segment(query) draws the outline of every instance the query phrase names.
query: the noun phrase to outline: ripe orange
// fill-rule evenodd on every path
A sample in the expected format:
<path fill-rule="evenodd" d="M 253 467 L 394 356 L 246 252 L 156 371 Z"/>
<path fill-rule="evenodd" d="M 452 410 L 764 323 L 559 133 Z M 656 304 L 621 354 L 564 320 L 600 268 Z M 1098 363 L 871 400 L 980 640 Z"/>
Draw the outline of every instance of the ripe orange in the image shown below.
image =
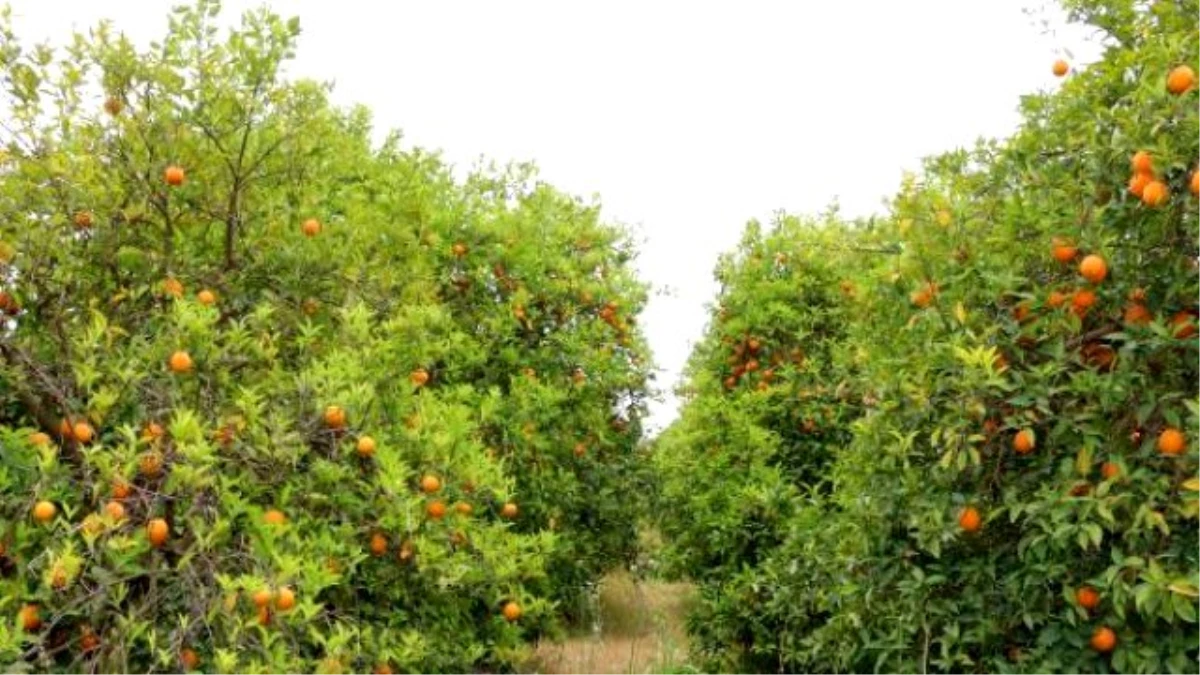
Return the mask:
<path fill-rule="evenodd" d="M 154 450 L 143 454 L 139 459 L 139 470 L 142 475 L 148 478 L 154 478 L 160 475 L 162 467 L 162 455 Z"/>
<path fill-rule="evenodd" d="M 40 447 L 50 445 L 51 439 L 49 435 L 43 432 L 36 432 L 31 434 L 29 440 L 32 445 Z"/>
<path fill-rule="evenodd" d="M 275 601 L 276 608 L 280 611 L 288 611 L 295 607 L 296 602 L 295 593 L 288 587 L 284 586 L 279 589 Z"/>
<path fill-rule="evenodd" d="M 1128 186 L 1130 192 L 1139 198 L 1143 196 L 1145 187 L 1153 180 L 1153 176 L 1148 173 L 1136 173 L 1130 178 Z"/>
<path fill-rule="evenodd" d="M 1168 201 L 1170 194 L 1168 186 L 1163 182 L 1156 180 L 1151 180 L 1145 186 L 1141 195 L 1143 203 L 1149 206 L 1155 207 L 1163 205 Z"/>
<path fill-rule="evenodd" d="M 179 186 L 184 182 L 185 174 L 183 169 L 177 166 L 168 166 L 164 172 L 164 179 L 167 184 L 171 186 Z"/>
<path fill-rule="evenodd" d="M 754 372 L 758 370 L 760 366 L 759 362 L 755 359 L 752 359 L 746 363 L 745 368 L 745 372 Z"/>
<path fill-rule="evenodd" d="M 185 374 L 191 372 L 194 366 L 193 361 L 188 352 L 181 350 L 173 353 L 169 359 L 169 368 L 173 373 L 180 374 Z"/>
<path fill-rule="evenodd" d="M 41 621 L 39 607 L 37 604 L 26 604 L 18 611 L 18 619 L 24 632 L 32 632 L 38 630 L 41 626 Z"/>
<path fill-rule="evenodd" d="M 972 506 L 968 506 L 960 513 L 958 521 L 960 528 L 966 532 L 976 532 L 982 527 L 982 519 L 977 509 Z"/>
<path fill-rule="evenodd" d="M 522 615 L 522 609 L 516 602 L 510 601 L 503 606 L 502 613 L 505 619 L 511 622 L 517 621 Z"/>
<path fill-rule="evenodd" d="M 1014 436 L 1012 443 L 1013 450 L 1019 454 L 1023 455 L 1032 452 L 1036 445 L 1036 439 L 1034 433 L 1031 429 L 1023 429 Z"/>
<path fill-rule="evenodd" d="M 151 421 L 146 424 L 143 428 L 141 435 L 142 440 L 149 441 L 154 441 L 162 438 L 165 434 L 164 428 L 158 423 Z"/>
<path fill-rule="evenodd" d="M 1170 322 L 1173 329 L 1174 336 L 1181 339 L 1190 337 L 1196 335 L 1198 331 L 1196 319 L 1191 313 L 1186 310 L 1182 310 L 1174 314 Z"/>
<path fill-rule="evenodd" d="M 196 669 L 200 662 L 199 657 L 195 651 L 190 648 L 183 648 L 180 652 L 180 661 L 184 668 L 184 670 L 190 671 Z"/>
<path fill-rule="evenodd" d="M 157 548 L 161 547 L 166 541 L 169 535 L 170 529 L 166 521 L 161 518 L 156 518 L 149 521 L 147 525 L 147 532 L 150 543 L 152 547 Z"/>
<path fill-rule="evenodd" d="M 1052 308 L 1061 308 L 1065 303 L 1067 298 L 1066 294 L 1056 290 L 1051 292 L 1048 296 L 1047 301 L 1047 305 Z"/>
<path fill-rule="evenodd" d="M 81 629 L 80 648 L 82 652 L 87 653 L 94 651 L 100 644 L 99 638 L 95 634 L 90 627 L 85 626 Z"/>
<path fill-rule="evenodd" d="M 377 556 L 381 556 L 387 551 L 388 543 L 386 537 L 382 534 L 377 532 L 372 535 L 369 545 L 369 549 L 372 555 Z"/>
<path fill-rule="evenodd" d="M 255 592 L 252 597 L 253 602 L 256 607 L 263 608 L 268 606 L 271 602 L 273 598 L 273 594 L 269 589 L 263 588 Z"/>
<path fill-rule="evenodd" d="M 1187 444 L 1187 440 L 1185 436 L 1180 430 L 1173 428 L 1168 428 L 1162 431 L 1157 441 L 1157 448 L 1162 455 L 1175 456 L 1183 453 Z"/>
<path fill-rule="evenodd" d="M 1092 649 L 1101 653 L 1106 653 L 1110 652 L 1115 648 L 1117 640 L 1115 633 L 1106 626 L 1099 626 L 1094 632 L 1089 643 Z"/>
<path fill-rule="evenodd" d="M 33 510 L 33 516 L 34 520 L 40 523 L 46 523 L 52 520 L 55 516 L 57 512 L 57 506 L 52 502 L 43 500 L 36 503 Z"/>
<path fill-rule="evenodd" d="M 1076 257 L 1078 250 L 1069 240 L 1057 237 L 1052 240 L 1052 255 L 1059 263 L 1069 263 Z"/>
<path fill-rule="evenodd" d="M 263 519 L 266 524 L 276 526 L 286 524 L 287 519 L 284 513 L 277 509 L 272 508 L 267 510 L 264 514 Z"/>
<path fill-rule="evenodd" d="M 95 434 L 93 427 L 88 423 L 84 421 L 79 421 L 73 427 L 72 432 L 76 441 L 82 444 L 90 443 L 93 439 Z"/>
<path fill-rule="evenodd" d="M 467 502 L 461 501 L 455 504 L 455 508 L 457 513 L 465 517 L 471 515 L 473 511 L 472 505 Z"/>
<path fill-rule="evenodd" d="M 1180 65 L 1171 70 L 1168 75 L 1167 82 L 1167 88 L 1170 93 L 1177 95 L 1183 94 L 1188 91 L 1194 86 L 1196 79 L 1196 75 L 1192 68 L 1186 65 Z"/>
<path fill-rule="evenodd" d="M 1094 292 L 1086 289 L 1082 289 L 1075 292 L 1072 298 L 1072 305 L 1077 314 L 1081 316 L 1096 303 L 1097 297 Z"/>
<path fill-rule="evenodd" d="M 440 490 L 441 485 L 440 481 L 435 475 L 427 474 L 420 480 L 420 489 L 427 494 L 433 494 Z"/>
<path fill-rule="evenodd" d="M 324 412 L 323 418 L 326 426 L 332 429 L 339 429 L 345 426 L 346 422 L 346 416 L 345 411 L 339 406 L 333 405 L 327 407 Z"/>
<path fill-rule="evenodd" d="M 182 283 L 173 278 L 167 278 L 163 283 L 163 290 L 165 294 L 170 295 L 177 298 L 182 297 L 184 290 Z"/>
<path fill-rule="evenodd" d="M 456 257 L 461 258 L 465 256 L 467 252 L 467 246 L 461 242 L 457 242 L 452 245 L 452 254 Z"/>
<path fill-rule="evenodd" d="M 445 516 L 446 512 L 446 505 L 440 500 L 434 500 L 427 505 L 426 510 L 428 516 L 432 519 L 439 520 Z"/>
<path fill-rule="evenodd" d="M 214 292 L 205 288 L 197 294 L 197 299 L 202 305 L 211 306 L 216 303 L 216 296 Z"/>
<path fill-rule="evenodd" d="M 922 290 L 914 291 L 910 296 L 910 301 L 917 307 L 923 309 L 928 307 L 932 303 L 933 297 L 931 293 L 926 289 L 920 289 Z"/>
<path fill-rule="evenodd" d="M 1149 324 L 1153 319 L 1151 312 L 1143 305 L 1139 303 L 1132 303 L 1125 308 L 1123 320 L 1126 324 L 1134 326 L 1143 326 Z"/>
<path fill-rule="evenodd" d="M 93 214 L 89 211 L 77 211 L 74 216 L 74 224 L 78 227 L 82 229 L 90 228 L 93 223 Z"/>
<path fill-rule="evenodd" d="M 517 517 L 519 510 L 516 504 L 512 502 L 506 502 L 502 507 L 500 513 L 501 516 L 507 519 L 514 519 Z"/>
<path fill-rule="evenodd" d="M 1200 168 L 1192 172 L 1189 184 L 1190 190 L 1193 195 L 1200 195 Z"/>
<path fill-rule="evenodd" d="M 1097 255 L 1093 254 L 1085 257 L 1081 262 L 1079 266 L 1079 273 L 1086 279 L 1092 283 L 1098 283 L 1102 281 L 1106 278 L 1108 271 L 1107 266 L 1103 258 Z"/>
<path fill-rule="evenodd" d="M 1131 157 L 1131 169 L 1133 173 L 1153 174 L 1153 161 L 1151 156 L 1147 151 L 1139 150 Z"/>
<path fill-rule="evenodd" d="M 1089 586 L 1081 586 L 1076 593 L 1076 599 L 1079 605 L 1085 609 L 1090 611 L 1098 607 L 1101 599 L 1099 593 L 1093 588 Z"/>
<path fill-rule="evenodd" d="M 1029 303 L 1027 301 L 1023 301 L 1013 308 L 1013 315 L 1015 320 L 1022 323 L 1029 319 L 1029 317 L 1031 310 Z"/>
<path fill-rule="evenodd" d="M 1053 74 L 1057 77 L 1063 77 L 1069 72 L 1069 66 L 1065 60 L 1059 59 L 1054 61 L 1052 68 Z"/>
<path fill-rule="evenodd" d="M 120 501 L 110 500 L 105 507 L 106 514 L 115 521 L 120 521 L 124 519 L 125 515 L 125 508 Z"/>
<path fill-rule="evenodd" d="M 1112 480 L 1121 476 L 1121 469 L 1119 465 L 1110 461 L 1105 461 L 1101 467 L 1101 475 L 1106 480 Z"/>
<path fill-rule="evenodd" d="M 322 226 L 320 222 L 314 218 L 305 220 L 302 226 L 302 232 L 307 237 L 314 237 L 321 232 Z"/>
<path fill-rule="evenodd" d="M 358 439 L 356 446 L 356 449 L 359 455 L 363 457 L 370 457 L 376 452 L 376 442 L 371 436 L 363 436 Z"/>
<path fill-rule="evenodd" d="M 416 387 L 422 387 L 429 381 L 429 373 L 423 368 L 417 368 L 410 373 L 410 382 Z"/>
<path fill-rule="evenodd" d="M 113 482 L 112 489 L 112 495 L 113 499 L 121 500 L 127 498 L 131 492 L 130 486 L 124 480 L 118 479 Z"/>

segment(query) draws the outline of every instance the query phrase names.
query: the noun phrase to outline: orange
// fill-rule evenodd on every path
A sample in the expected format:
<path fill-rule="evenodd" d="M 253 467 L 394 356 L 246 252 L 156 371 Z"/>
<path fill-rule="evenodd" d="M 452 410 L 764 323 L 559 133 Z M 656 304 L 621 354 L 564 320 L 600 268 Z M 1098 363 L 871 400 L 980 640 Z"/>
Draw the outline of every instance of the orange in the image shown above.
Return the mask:
<path fill-rule="evenodd" d="M 75 213 L 74 218 L 74 224 L 78 227 L 82 229 L 90 228 L 93 223 L 93 214 L 89 211 L 80 211 Z"/>
<path fill-rule="evenodd" d="M 307 237 L 314 237 L 321 232 L 322 226 L 320 222 L 314 218 L 305 220 L 302 226 L 302 232 Z"/>
<path fill-rule="evenodd" d="M 1047 305 L 1052 308 L 1060 308 L 1065 304 L 1067 297 L 1065 294 L 1059 291 L 1052 291 L 1047 298 Z"/>
<path fill-rule="evenodd" d="M 1143 197 L 1145 186 L 1153 180 L 1153 176 L 1148 173 L 1138 173 L 1133 175 L 1130 179 L 1128 186 L 1131 193 L 1138 197 Z"/>
<path fill-rule="evenodd" d="M 1105 461 L 1101 467 L 1101 475 L 1106 480 L 1112 480 L 1121 476 L 1121 469 L 1119 465 L 1110 461 Z"/>
<path fill-rule="evenodd" d="M 257 591 L 253 594 L 252 599 L 255 606 L 260 608 L 267 607 L 271 602 L 273 598 L 272 592 L 268 589 L 264 588 Z"/>
<path fill-rule="evenodd" d="M 452 247 L 452 254 L 456 257 L 461 258 L 465 256 L 467 252 L 468 248 L 464 243 L 460 242 L 456 242 Z"/>
<path fill-rule="evenodd" d="M 206 289 L 200 291 L 197 295 L 197 299 L 202 305 L 211 306 L 216 303 L 216 296 L 213 291 Z"/>
<path fill-rule="evenodd" d="M 26 632 L 32 632 L 38 630 L 41 626 L 40 610 L 38 604 L 26 604 L 18 611 L 18 616 L 22 629 Z"/>
<path fill-rule="evenodd" d="M 374 667 L 373 672 L 372 670 L 373 675 L 392 675 L 394 671 L 393 671 L 388 663 L 379 663 Z"/>
<path fill-rule="evenodd" d="M 93 427 L 85 421 L 81 421 L 74 424 L 72 432 L 75 440 L 82 444 L 90 443 L 93 439 L 95 434 Z"/>
<path fill-rule="evenodd" d="M 282 511 L 273 508 L 267 510 L 264 514 L 263 519 L 266 524 L 271 525 L 282 525 L 286 523 L 286 516 Z"/>
<path fill-rule="evenodd" d="M 912 304 L 922 309 L 927 308 L 932 302 L 933 296 L 926 288 L 921 290 L 915 291 L 910 295 L 910 300 Z"/>
<path fill-rule="evenodd" d="M 290 588 L 285 586 L 280 588 L 277 594 L 275 601 L 276 608 L 280 611 L 288 611 L 295 607 L 296 601 L 295 594 Z"/>
<path fill-rule="evenodd" d="M 194 366 L 193 360 L 186 351 L 181 350 L 173 353 L 169 359 L 168 365 L 172 372 L 178 374 L 185 374 L 191 372 Z"/>
<path fill-rule="evenodd" d="M 125 514 L 125 508 L 120 501 L 110 500 L 105 507 L 105 511 L 109 517 L 116 521 L 124 520 Z"/>
<path fill-rule="evenodd" d="M 40 447 L 50 445 L 51 439 L 49 435 L 43 432 L 36 432 L 31 434 L 29 440 L 32 445 Z"/>
<path fill-rule="evenodd" d="M 359 455 L 363 457 L 370 457 L 376 452 L 376 442 L 371 436 L 363 436 L 358 439 L 356 446 L 356 449 Z"/>
<path fill-rule="evenodd" d="M 521 618 L 522 614 L 522 609 L 516 602 L 510 601 L 503 606 L 502 613 L 505 619 L 511 622 L 513 622 Z"/>
<path fill-rule="evenodd" d="M 439 520 L 445 516 L 446 512 L 446 505 L 440 500 L 434 500 L 428 504 L 426 511 L 428 516 L 432 519 Z"/>
<path fill-rule="evenodd" d="M 43 500 L 36 503 L 33 512 L 33 516 L 34 520 L 40 523 L 46 523 L 52 520 L 55 516 L 57 512 L 57 506 L 52 502 Z"/>
<path fill-rule="evenodd" d="M 1081 262 L 1079 266 L 1079 274 L 1092 283 L 1098 283 L 1102 281 L 1106 278 L 1108 271 L 1107 266 L 1103 258 L 1097 255 L 1093 254 L 1085 257 Z"/>
<path fill-rule="evenodd" d="M 473 508 L 470 503 L 461 501 L 455 504 L 455 508 L 457 513 L 463 516 L 469 516 L 473 513 Z"/>
<path fill-rule="evenodd" d="M 1029 429 L 1023 429 L 1014 436 L 1012 443 L 1013 450 L 1019 454 L 1023 455 L 1032 452 L 1036 445 L 1036 439 L 1033 431 Z"/>
<path fill-rule="evenodd" d="M 109 96 L 104 103 L 104 108 L 106 112 L 113 116 L 117 115 L 123 110 L 123 104 L 121 100 L 115 96 Z"/>
<path fill-rule="evenodd" d="M 382 556 L 387 550 L 388 543 L 386 537 L 380 533 L 374 533 L 370 540 L 369 547 L 371 554 L 375 556 Z"/>
<path fill-rule="evenodd" d="M 195 670 L 200 661 L 199 657 L 195 651 L 190 648 L 185 648 L 180 651 L 180 661 L 186 671 Z"/>
<path fill-rule="evenodd" d="M 1022 302 L 1013 308 L 1013 317 L 1019 322 L 1025 322 L 1029 317 L 1031 310 L 1028 302 Z"/>
<path fill-rule="evenodd" d="M 427 494 L 433 494 L 440 490 L 441 485 L 440 481 L 437 477 L 427 473 L 420 481 L 420 489 Z"/>
<path fill-rule="evenodd" d="M 183 169 L 177 166 L 168 166 L 164 172 L 164 179 L 167 184 L 171 186 L 179 186 L 184 182 L 185 174 Z"/>
<path fill-rule="evenodd" d="M 1185 449 L 1187 444 L 1187 440 L 1185 436 L 1180 430 L 1173 428 L 1167 428 L 1161 432 L 1157 441 L 1157 448 L 1161 454 L 1171 456 L 1182 454 Z"/>
<path fill-rule="evenodd" d="M 94 651 L 99 645 L 99 639 L 95 634 L 90 627 L 85 626 L 81 629 L 80 646 L 81 651 L 86 653 Z"/>
<path fill-rule="evenodd" d="M 1143 305 L 1139 303 L 1132 303 L 1125 308 L 1123 320 L 1125 324 L 1136 326 L 1143 326 L 1150 323 L 1153 317 L 1149 310 Z"/>
<path fill-rule="evenodd" d="M 119 479 L 114 481 L 112 487 L 112 498 L 119 500 L 127 498 L 130 494 L 131 490 L 130 486 L 124 481 Z"/>
<path fill-rule="evenodd" d="M 581 442 L 582 443 L 577 443 L 574 447 L 573 452 L 576 457 L 581 458 L 585 456 L 587 451 L 587 448 L 585 444 Z"/>
<path fill-rule="evenodd" d="M 506 502 L 502 507 L 500 513 L 501 516 L 507 519 L 514 519 L 517 517 L 519 510 L 516 504 L 512 502 Z"/>
<path fill-rule="evenodd" d="M 1101 653 L 1106 653 L 1110 652 L 1115 648 L 1117 640 L 1115 633 L 1106 626 L 1100 626 L 1094 632 L 1089 643 L 1092 649 Z"/>
<path fill-rule="evenodd" d="M 1181 310 L 1172 317 L 1170 323 L 1174 330 L 1174 336 L 1181 339 L 1196 335 L 1198 331 L 1195 318 L 1188 310 Z"/>
<path fill-rule="evenodd" d="M 139 469 L 142 475 L 148 478 L 154 478 L 160 475 L 162 467 L 162 456 L 157 452 L 146 452 L 139 459 Z"/>
<path fill-rule="evenodd" d="M 1190 190 L 1193 195 L 1200 195 L 1200 170 L 1193 170 L 1189 183 Z"/>
<path fill-rule="evenodd" d="M 167 522 L 161 518 L 156 518 L 149 521 L 147 525 L 147 533 L 151 546 L 157 548 L 161 547 L 167 540 L 170 530 Z"/>
<path fill-rule="evenodd" d="M 745 368 L 745 372 L 754 372 L 758 370 L 760 366 L 759 361 L 752 359 L 746 363 Z"/>
<path fill-rule="evenodd" d="M 961 512 L 959 516 L 958 522 L 961 529 L 967 532 L 976 532 L 982 527 L 982 521 L 979 512 L 972 506 L 967 506 Z"/>
<path fill-rule="evenodd" d="M 1190 90 L 1196 82 L 1196 75 L 1192 68 L 1186 65 L 1181 65 L 1176 67 L 1169 72 L 1166 85 L 1169 92 L 1176 95 L 1182 94 Z"/>
<path fill-rule="evenodd" d="M 1168 201 L 1170 194 L 1168 186 L 1163 182 L 1156 180 L 1151 180 L 1145 186 L 1141 195 L 1143 203 L 1149 206 L 1155 207 L 1163 205 Z"/>
<path fill-rule="evenodd" d="M 1053 74 L 1057 77 L 1063 77 L 1069 72 L 1069 66 L 1065 60 L 1059 59 L 1054 61 L 1052 68 Z"/>
<path fill-rule="evenodd" d="M 1076 256 L 1079 250 L 1069 240 L 1056 237 L 1052 242 L 1052 255 L 1059 263 L 1070 263 Z"/>
<path fill-rule="evenodd" d="M 154 441 L 161 438 L 165 435 L 165 431 L 162 426 L 155 422 L 151 421 L 146 424 L 143 429 L 141 435 L 141 439 L 148 441 Z"/>
<path fill-rule="evenodd" d="M 416 387 L 422 387 L 429 381 L 429 373 L 423 368 L 417 368 L 410 373 L 410 382 Z"/>
<path fill-rule="evenodd" d="M 345 426 L 346 422 L 346 415 L 344 410 L 339 406 L 328 406 L 324 412 L 323 418 L 326 426 L 332 429 L 339 429 Z"/>
<path fill-rule="evenodd" d="M 184 290 L 182 283 L 173 278 L 167 278 L 163 283 L 163 292 L 177 298 L 182 297 Z"/>
<path fill-rule="evenodd" d="M 1082 289 L 1075 292 L 1072 298 L 1072 305 L 1077 314 L 1082 315 L 1096 303 L 1097 298 L 1094 292 L 1086 289 Z"/>
<path fill-rule="evenodd" d="M 1076 599 L 1079 605 L 1085 609 L 1090 611 L 1098 607 L 1101 599 L 1099 594 L 1096 590 L 1089 586 L 1082 586 L 1076 592 Z"/>
<path fill-rule="evenodd" d="M 1153 161 L 1151 155 L 1147 152 L 1143 150 L 1139 150 L 1131 157 L 1131 169 L 1134 174 L 1153 174 Z"/>

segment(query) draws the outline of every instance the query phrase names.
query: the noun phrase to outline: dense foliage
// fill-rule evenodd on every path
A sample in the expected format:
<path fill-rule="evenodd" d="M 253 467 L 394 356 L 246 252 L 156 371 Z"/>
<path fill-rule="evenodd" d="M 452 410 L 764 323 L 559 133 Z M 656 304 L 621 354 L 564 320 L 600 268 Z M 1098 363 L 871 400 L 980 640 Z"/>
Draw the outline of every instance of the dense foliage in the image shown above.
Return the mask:
<path fill-rule="evenodd" d="M 1198 58 L 1197 3 L 1068 0 L 1071 16 L 1104 31 L 1107 47 L 1101 61 L 1067 74 L 1059 89 L 1023 100 L 1024 124 L 1011 139 L 930 159 L 920 175 L 908 177 L 885 217 L 857 223 L 780 216 L 769 230 L 755 222 L 716 272 L 723 288 L 706 335 L 689 362 L 682 418 L 658 440 L 655 457 L 663 482 L 659 513 L 674 570 L 698 580 L 701 598 L 690 624 L 697 651 L 709 667 L 777 672 L 1039 672 L 1052 671 L 1195 672 L 1198 664 L 1197 402 L 1197 162 L 1200 134 L 1195 73 Z"/>
<path fill-rule="evenodd" d="M 402 148 L 397 134 L 373 145 L 368 113 L 331 107 L 325 86 L 283 78 L 300 26 L 260 10 L 226 34 L 217 30 L 218 4 L 204 0 L 172 12 L 167 37 L 141 51 L 107 25 L 73 38 L 64 52 L 19 44 L 5 15 L 0 30 L 0 80 L 6 109 L 0 163 L 0 558 L 0 659 L 5 671 L 128 672 L 207 670 L 224 672 L 451 671 L 510 668 L 600 574 L 633 556 L 640 425 L 649 363 L 635 320 L 647 291 L 633 276 L 628 236 L 599 220 L 599 209 L 539 183 L 530 167 L 484 168 L 457 182 L 436 155 Z"/>

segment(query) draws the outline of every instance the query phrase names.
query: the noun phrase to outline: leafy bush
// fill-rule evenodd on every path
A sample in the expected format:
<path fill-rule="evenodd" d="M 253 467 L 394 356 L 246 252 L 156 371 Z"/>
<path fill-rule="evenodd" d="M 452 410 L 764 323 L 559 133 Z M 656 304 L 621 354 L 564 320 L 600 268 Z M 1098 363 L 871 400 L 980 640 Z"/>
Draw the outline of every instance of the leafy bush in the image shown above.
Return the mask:
<path fill-rule="evenodd" d="M 768 233 L 752 222 L 739 249 L 717 269 L 724 287 L 705 339 L 692 356 L 682 418 L 657 441 L 655 459 L 663 480 L 659 512 L 674 571 L 697 579 L 702 597 L 690 624 L 697 649 L 713 668 L 787 672 L 940 671 L 945 672 L 1196 671 L 1198 654 L 1197 425 L 1197 157 L 1200 153 L 1196 87 L 1177 66 L 1198 62 L 1197 5 L 1191 2 L 1139 4 L 1110 0 L 1068 1 L 1072 16 L 1107 33 L 1104 59 L 1068 76 L 1059 90 L 1023 100 L 1024 125 L 1012 139 L 930 159 L 921 175 L 908 177 L 885 218 L 843 225 L 833 213 L 817 221 L 781 216 Z M 768 356 L 799 348 L 806 358 L 774 368 L 772 380 L 745 365 L 751 339 Z"/>
<path fill-rule="evenodd" d="M 598 209 L 538 182 L 531 167 L 483 168 L 458 183 L 436 155 L 401 148 L 398 134 L 373 145 L 368 112 L 332 108 L 322 86 L 281 76 L 300 27 L 262 10 L 224 36 L 213 26 L 220 7 L 208 0 L 172 12 L 167 37 L 143 53 L 107 26 L 74 38 L 64 54 L 19 45 L 5 17 L 0 55 L 8 115 L 0 177 L 0 518 L 0 653 L 5 670 L 292 672 L 507 669 L 524 657 L 526 642 L 555 627 L 582 588 L 632 555 L 637 505 L 623 490 L 643 475 L 637 448 L 649 360 L 634 320 L 647 294 L 631 271 L 628 237 L 599 219 Z"/>

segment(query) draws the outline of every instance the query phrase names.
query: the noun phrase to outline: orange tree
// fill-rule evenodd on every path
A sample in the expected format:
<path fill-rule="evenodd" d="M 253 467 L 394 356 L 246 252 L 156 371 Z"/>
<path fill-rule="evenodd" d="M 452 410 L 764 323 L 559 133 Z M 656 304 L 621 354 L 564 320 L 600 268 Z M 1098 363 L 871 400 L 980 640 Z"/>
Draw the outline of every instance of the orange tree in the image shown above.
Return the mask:
<path fill-rule="evenodd" d="M 248 13 L 237 30 L 217 33 L 218 4 L 206 1 L 172 12 L 167 36 L 142 53 L 107 25 L 72 40 L 64 53 L 19 44 L 6 19 L 0 27 L 5 116 L 0 184 L 0 609 L 0 660 L 11 670 L 294 672 L 508 669 L 525 656 L 528 641 L 552 629 L 575 593 L 629 556 L 636 505 L 618 491 L 641 475 L 635 455 L 648 360 L 634 320 L 646 293 L 632 274 L 627 236 L 599 220 L 598 209 L 537 182 L 531 168 L 482 168 L 458 183 L 436 155 L 401 148 L 397 134 L 373 145 L 367 111 L 331 107 L 324 87 L 281 77 L 300 27 L 267 12 Z"/>
<path fill-rule="evenodd" d="M 675 570 L 698 579 L 702 596 L 691 625 L 699 653 L 718 667 L 799 671 L 1195 671 L 1198 657 L 1197 424 L 1197 157 L 1200 152 L 1196 81 L 1198 7 L 1192 2 L 1141 5 L 1113 0 L 1068 1 L 1071 16 L 1103 30 L 1108 44 L 1102 60 L 1067 76 L 1059 90 L 1023 100 L 1024 124 L 1011 139 L 930 159 L 920 175 L 907 178 L 886 218 L 847 225 L 782 220 L 769 235 L 753 234 L 734 258 L 716 319 L 693 357 L 683 416 L 656 444 L 664 504 L 659 510 Z M 779 327 L 825 359 L 803 363 L 764 391 L 729 378 L 740 356 L 733 341 Z M 809 391 L 831 391 L 832 425 L 817 450 L 791 435 L 795 414 L 810 415 Z M 773 251 L 796 267 L 787 281 L 764 260 Z M 811 457 L 813 473 L 788 472 L 783 457 Z"/>

